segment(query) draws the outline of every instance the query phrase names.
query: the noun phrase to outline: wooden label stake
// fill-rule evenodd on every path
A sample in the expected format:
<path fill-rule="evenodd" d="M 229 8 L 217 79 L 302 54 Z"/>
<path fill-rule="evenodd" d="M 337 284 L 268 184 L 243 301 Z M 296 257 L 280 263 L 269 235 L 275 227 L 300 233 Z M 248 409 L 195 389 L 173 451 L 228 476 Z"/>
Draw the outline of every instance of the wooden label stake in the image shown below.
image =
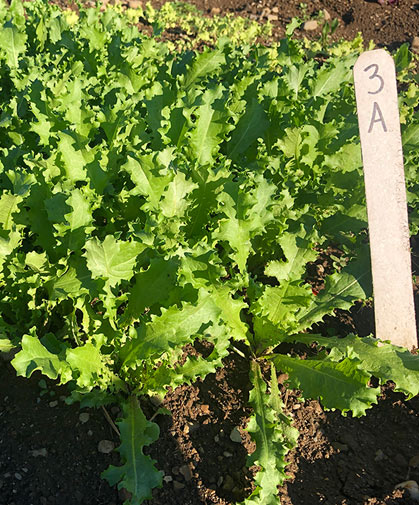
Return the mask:
<path fill-rule="evenodd" d="M 377 339 L 390 340 L 393 344 L 409 348 L 418 347 L 414 306 L 406 194 L 396 81 L 395 66 L 392 57 L 382 49 L 364 52 L 358 59 L 354 68 L 355 91 L 364 170 L 374 295 L 376 333 Z"/>

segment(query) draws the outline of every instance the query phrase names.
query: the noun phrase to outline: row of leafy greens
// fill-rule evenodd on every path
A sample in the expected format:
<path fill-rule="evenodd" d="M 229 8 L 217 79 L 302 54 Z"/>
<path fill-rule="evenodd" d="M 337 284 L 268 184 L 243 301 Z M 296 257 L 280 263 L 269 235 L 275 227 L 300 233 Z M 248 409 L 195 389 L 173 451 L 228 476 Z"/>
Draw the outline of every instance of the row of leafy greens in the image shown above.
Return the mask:
<path fill-rule="evenodd" d="M 146 418 L 137 399 L 147 395 L 164 395 L 168 389 L 214 372 L 237 340 L 249 350 L 252 389 L 249 401 L 255 411 L 247 427 L 257 445 L 247 464 L 258 466 L 254 491 L 244 504 L 277 505 L 277 487 L 285 478 L 285 455 L 296 443 L 298 434 L 283 410 L 276 377 L 278 371 L 287 373 L 289 386 L 301 390 L 301 398 L 319 398 L 325 407 L 361 415 L 377 400 L 380 390 L 369 385 L 373 375 L 382 383 L 392 380 L 410 398 L 419 392 L 419 364 L 417 356 L 388 344 L 378 347 L 375 338 L 323 337 L 305 331 L 328 314 L 371 296 L 362 169 L 351 71 L 359 51 L 359 41 L 334 45 L 327 54 L 289 36 L 270 47 L 235 45 L 225 38 L 201 52 L 174 52 L 162 41 L 144 36 L 117 9 L 81 8 L 75 20 L 42 0 L 25 3 L 13 0 L 10 7 L 0 2 L 0 350 L 17 352 L 12 363 L 18 374 L 29 378 L 35 370 L 70 387 L 71 400 L 94 406 L 121 402 L 125 415 L 120 421 L 122 466 L 108 468 L 103 477 L 132 493 L 131 504 L 141 504 L 162 481 L 162 474 L 143 449 L 158 438 L 159 426 Z M 419 94 L 410 74 L 411 56 L 405 46 L 395 55 L 402 87 L 400 102 L 412 231 L 417 231 L 418 120 L 414 113 Z M 337 262 L 318 295 L 306 281 L 308 264 L 317 258 L 319 249 L 335 243 L 345 252 L 346 261 Z M 307 359 L 277 351 L 281 342 L 298 342 L 324 349 Z M 205 339 L 212 347 L 207 358 L 190 356 L 181 361 L 184 345 Z M 261 372 L 265 359 L 271 362 L 270 380 Z"/>

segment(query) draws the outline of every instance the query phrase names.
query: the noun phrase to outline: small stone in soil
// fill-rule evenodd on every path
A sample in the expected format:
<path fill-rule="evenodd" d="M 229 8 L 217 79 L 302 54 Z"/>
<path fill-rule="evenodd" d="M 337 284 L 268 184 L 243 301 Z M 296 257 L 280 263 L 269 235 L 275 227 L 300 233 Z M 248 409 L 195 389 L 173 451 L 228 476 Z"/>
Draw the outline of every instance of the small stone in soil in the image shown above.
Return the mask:
<path fill-rule="evenodd" d="M 227 491 L 232 490 L 234 486 L 234 482 L 231 476 L 229 475 L 228 474 L 225 478 L 223 485 L 223 489 Z"/>
<path fill-rule="evenodd" d="M 380 449 L 376 451 L 374 460 L 377 462 L 382 460 L 385 459 L 385 455 L 383 451 Z"/>
<path fill-rule="evenodd" d="M 35 457 L 40 457 L 38 456 L 47 457 L 48 453 L 47 449 L 45 448 L 40 448 L 42 449 L 37 449 L 30 451 L 32 456 Z"/>
<path fill-rule="evenodd" d="M 238 431 L 238 427 L 234 427 L 230 434 L 230 440 L 236 443 L 241 443 L 242 441 L 241 435 L 239 429 Z"/>
<path fill-rule="evenodd" d="M 192 474 L 191 470 L 187 464 L 183 465 L 179 468 L 179 472 L 181 473 L 187 483 L 189 481 L 192 479 Z"/>
<path fill-rule="evenodd" d="M 80 414 L 79 417 L 80 422 L 83 424 L 89 421 L 90 416 L 89 413 L 84 412 Z"/>
<path fill-rule="evenodd" d="M 22 480 L 22 476 L 21 474 L 16 472 L 14 475 L 14 477 L 18 480 Z"/>
<path fill-rule="evenodd" d="M 412 41 L 411 48 L 412 52 L 419 54 L 419 36 L 415 36 Z"/>
<path fill-rule="evenodd" d="M 304 23 L 303 29 L 306 31 L 313 31 L 317 30 L 318 26 L 318 22 L 315 20 L 309 20 Z"/>
<path fill-rule="evenodd" d="M 54 401 L 49 402 L 49 407 L 53 408 L 57 406 L 58 405 L 58 401 L 56 400 Z"/>
<path fill-rule="evenodd" d="M 168 483 L 173 481 L 173 477 L 169 475 L 163 477 L 164 482 Z"/>
<path fill-rule="evenodd" d="M 330 21 L 331 20 L 331 16 L 329 12 L 325 9 L 323 9 L 324 20 L 326 21 Z"/>
<path fill-rule="evenodd" d="M 227 451 L 224 451 L 223 454 L 225 457 L 229 457 L 228 458 L 233 456 L 233 454 Z"/>
<path fill-rule="evenodd" d="M 115 446 L 113 442 L 108 440 L 101 440 L 98 445 L 98 450 L 99 452 L 104 454 L 108 454 L 112 452 Z"/>
<path fill-rule="evenodd" d="M 179 490 L 184 488 L 185 486 L 185 485 L 177 481 L 173 481 L 173 486 L 175 490 Z"/>

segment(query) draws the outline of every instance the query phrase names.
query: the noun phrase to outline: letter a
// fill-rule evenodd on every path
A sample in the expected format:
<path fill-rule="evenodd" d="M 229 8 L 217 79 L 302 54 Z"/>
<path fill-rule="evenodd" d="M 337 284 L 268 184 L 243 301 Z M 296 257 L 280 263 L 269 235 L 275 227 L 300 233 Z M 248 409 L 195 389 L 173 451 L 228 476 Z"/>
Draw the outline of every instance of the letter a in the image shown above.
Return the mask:
<path fill-rule="evenodd" d="M 371 133 L 375 123 L 380 122 L 381 122 L 384 132 L 387 132 L 387 128 L 380 108 L 377 102 L 373 102 L 373 108 L 371 120 L 368 131 L 368 133 Z M 375 117 L 378 116 L 378 118 Z"/>

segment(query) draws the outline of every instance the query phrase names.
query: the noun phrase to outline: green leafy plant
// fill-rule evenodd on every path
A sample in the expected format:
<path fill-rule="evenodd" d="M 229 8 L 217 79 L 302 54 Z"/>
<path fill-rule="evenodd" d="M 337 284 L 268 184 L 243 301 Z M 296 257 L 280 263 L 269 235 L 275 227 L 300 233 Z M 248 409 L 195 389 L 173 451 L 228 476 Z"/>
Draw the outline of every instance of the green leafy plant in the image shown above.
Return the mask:
<path fill-rule="evenodd" d="M 298 434 L 283 411 L 276 375 L 278 371 L 288 374 L 288 386 L 299 390 L 302 398 L 319 398 L 325 407 L 361 415 L 378 400 L 379 388 L 370 386 L 371 376 L 383 383 L 390 380 L 409 398 L 418 393 L 419 363 L 417 356 L 387 343 L 379 347 L 375 338 L 319 336 L 309 329 L 337 308 L 349 309 L 355 301 L 370 298 L 369 260 L 362 231 L 366 228 L 363 182 L 351 73 L 359 46 L 345 44 L 325 61 L 307 57 L 306 43 L 287 38 L 272 47 L 239 46 L 221 38 L 214 49 L 173 53 L 166 44 L 140 34 L 127 17 L 112 9 L 80 9 L 77 22 L 41 0 L 23 4 L 14 0 L 10 7 L 0 6 L 0 78 L 2 93 L 0 105 L 0 288 L 0 349 L 16 352 L 12 364 L 19 375 L 29 377 L 36 371 L 69 387 L 69 400 L 96 407 L 118 401 L 124 412 L 119 422 L 121 466 L 108 468 L 103 477 L 132 493 L 131 504 L 141 504 L 162 481 L 162 474 L 144 450 L 159 437 L 158 425 L 144 416 L 140 400 L 214 372 L 238 341 L 251 361 L 249 402 L 254 411 L 247 428 L 257 446 L 247 464 L 258 466 L 254 490 L 244 504 L 277 504 L 277 487 L 285 478 L 285 454 L 296 445 Z M 409 192 L 416 193 L 418 147 L 417 122 L 413 113 L 419 94 L 410 84 L 401 101 Z M 306 269 L 331 242 L 341 248 L 344 258 L 334 260 L 319 293 L 311 288 Z M 211 347 L 210 356 L 181 359 L 185 346 L 204 339 Z M 405 52 L 396 56 L 408 70 L 411 55 Z M 304 357 L 292 351 L 295 342 L 309 349 Z M 417 212 L 416 197 L 410 197 L 413 214 Z"/>

